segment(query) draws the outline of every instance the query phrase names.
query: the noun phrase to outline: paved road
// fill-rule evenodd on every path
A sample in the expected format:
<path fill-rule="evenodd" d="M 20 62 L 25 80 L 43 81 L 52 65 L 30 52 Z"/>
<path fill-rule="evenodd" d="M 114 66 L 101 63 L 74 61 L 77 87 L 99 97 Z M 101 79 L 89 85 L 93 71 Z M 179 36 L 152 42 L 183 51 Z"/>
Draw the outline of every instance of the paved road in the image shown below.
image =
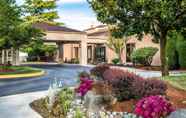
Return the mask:
<path fill-rule="evenodd" d="M 33 92 L 38 91 L 47 90 L 52 80 L 54 80 L 55 77 L 61 81 L 64 84 L 68 86 L 72 86 L 76 84 L 78 72 L 80 72 L 84 70 L 88 71 L 91 68 L 89 67 L 84 67 L 76 65 L 38 65 L 33 67 L 41 68 L 45 70 L 46 71 L 46 75 L 42 77 L 32 78 L 19 79 L 7 80 L 0 80 L 0 96 L 4 96 L 16 94 L 29 92 Z"/>
<path fill-rule="evenodd" d="M 46 71 L 46 75 L 42 77 L 32 78 L 19 79 L 7 80 L 0 80 L 0 97 L 3 96 L 11 95 L 15 94 L 31 92 L 46 90 L 47 90 L 52 80 L 54 80 L 55 76 L 58 79 L 64 84 L 68 86 L 72 86 L 76 84 L 77 82 L 77 78 L 78 72 L 84 71 L 88 71 L 94 66 L 90 65 L 85 67 L 86 66 L 74 65 L 61 65 L 54 64 L 50 65 L 34 65 L 34 67 L 40 68 L 45 70 Z M 113 67 L 115 68 L 119 68 L 132 72 L 145 78 L 160 77 L 161 75 L 161 73 L 157 71 L 148 71 L 131 68 L 125 67 Z M 179 75 L 179 73 L 174 73 L 174 72 L 170 75 Z"/>

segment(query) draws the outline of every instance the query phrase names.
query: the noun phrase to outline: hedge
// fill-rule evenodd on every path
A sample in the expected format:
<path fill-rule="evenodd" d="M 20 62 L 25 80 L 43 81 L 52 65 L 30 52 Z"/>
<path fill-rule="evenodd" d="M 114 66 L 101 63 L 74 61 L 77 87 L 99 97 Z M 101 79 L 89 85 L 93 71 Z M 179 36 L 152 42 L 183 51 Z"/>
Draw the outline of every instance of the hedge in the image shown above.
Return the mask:
<path fill-rule="evenodd" d="M 186 68 L 186 40 L 184 40 L 184 38 L 180 36 L 179 36 L 177 44 L 177 49 L 179 56 L 179 63 L 181 68 Z"/>
<path fill-rule="evenodd" d="M 186 60 L 185 62 L 186 58 L 186 41 L 183 36 L 178 33 L 173 32 L 170 37 L 168 37 L 167 47 L 166 48 L 168 60 L 169 69 L 179 69 L 180 67 L 182 68 L 186 68 Z"/>
<path fill-rule="evenodd" d="M 141 48 L 134 51 L 133 52 L 131 56 L 131 61 L 132 59 L 133 64 L 141 64 L 145 66 L 150 66 L 152 62 L 154 55 L 157 53 L 158 49 L 159 48 L 151 47 L 143 47 L 145 48 Z"/>
<path fill-rule="evenodd" d="M 179 59 L 178 55 L 176 55 L 177 52 L 176 47 L 176 40 L 170 39 L 168 39 L 166 50 L 167 51 L 168 63 L 169 69 L 172 69 L 170 70 L 174 69 L 178 69 L 179 67 L 179 63 L 178 60 L 179 62 L 178 57 Z"/>

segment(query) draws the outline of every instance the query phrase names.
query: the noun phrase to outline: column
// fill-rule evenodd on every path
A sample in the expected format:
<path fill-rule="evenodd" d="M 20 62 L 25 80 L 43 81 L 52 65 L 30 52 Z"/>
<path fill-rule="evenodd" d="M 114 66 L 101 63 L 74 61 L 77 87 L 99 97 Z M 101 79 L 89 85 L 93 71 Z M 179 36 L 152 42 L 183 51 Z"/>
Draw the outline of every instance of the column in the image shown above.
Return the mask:
<path fill-rule="evenodd" d="M 16 51 L 16 65 L 20 65 L 19 52 L 18 48 Z"/>
<path fill-rule="evenodd" d="M 93 64 L 95 61 L 95 44 L 92 44 L 92 60 L 91 60 Z"/>
<path fill-rule="evenodd" d="M 82 39 L 81 44 L 81 56 L 80 60 L 82 61 L 80 61 L 81 63 L 79 64 L 83 65 L 87 65 L 87 45 L 86 38 L 84 39 Z"/>
<path fill-rule="evenodd" d="M 12 64 L 15 65 L 16 65 L 16 52 L 13 48 L 12 51 L 12 55 L 11 53 L 12 59 Z"/>
<path fill-rule="evenodd" d="M 2 64 L 4 64 L 4 58 L 5 54 L 4 56 L 4 50 L 2 50 Z"/>
<path fill-rule="evenodd" d="M 57 57 L 57 61 L 59 62 L 63 62 L 64 61 L 63 56 L 64 58 L 63 54 L 64 56 L 64 44 L 62 43 L 58 43 L 58 50 L 57 54 L 58 52 Z"/>
<path fill-rule="evenodd" d="M 9 50 L 6 50 L 6 63 L 5 61 L 6 65 L 9 61 L 9 54 L 8 56 Z"/>

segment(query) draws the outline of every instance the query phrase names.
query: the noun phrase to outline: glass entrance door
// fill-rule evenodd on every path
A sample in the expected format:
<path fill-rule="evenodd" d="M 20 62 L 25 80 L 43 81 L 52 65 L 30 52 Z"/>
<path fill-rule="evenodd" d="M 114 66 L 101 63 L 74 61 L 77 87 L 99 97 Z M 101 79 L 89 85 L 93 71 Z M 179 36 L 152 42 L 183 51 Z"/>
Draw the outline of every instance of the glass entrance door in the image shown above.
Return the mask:
<path fill-rule="evenodd" d="M 95 55 L 97 63 L 105 62 L 106 60 L 106 48 L 102 46 L 97 46 L 99 47 L 96 47 Z"/>

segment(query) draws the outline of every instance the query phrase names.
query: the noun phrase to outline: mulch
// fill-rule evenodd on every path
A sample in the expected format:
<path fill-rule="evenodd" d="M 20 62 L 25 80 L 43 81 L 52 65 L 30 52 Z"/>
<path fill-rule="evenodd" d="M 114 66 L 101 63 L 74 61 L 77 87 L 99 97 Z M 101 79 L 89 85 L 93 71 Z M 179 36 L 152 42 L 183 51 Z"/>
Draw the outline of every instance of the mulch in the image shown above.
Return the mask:
<path fill-rule="evenodd" d="M 175 88 L 173 86 L 169 85 L 168 84 L 168 88 L 166 93 L 167 95 L 167 97 L 176 109 L 186 109 L 186 91 Z M 133 112 L 135 106 L 138 101 L 139 100 L 128 100 L 130 101 L 116 102 L 117 103 L 113 105 L 108 108 L 108 110 L 112 111 L 123 112 L 129 112 L 129 113 Z"/>

